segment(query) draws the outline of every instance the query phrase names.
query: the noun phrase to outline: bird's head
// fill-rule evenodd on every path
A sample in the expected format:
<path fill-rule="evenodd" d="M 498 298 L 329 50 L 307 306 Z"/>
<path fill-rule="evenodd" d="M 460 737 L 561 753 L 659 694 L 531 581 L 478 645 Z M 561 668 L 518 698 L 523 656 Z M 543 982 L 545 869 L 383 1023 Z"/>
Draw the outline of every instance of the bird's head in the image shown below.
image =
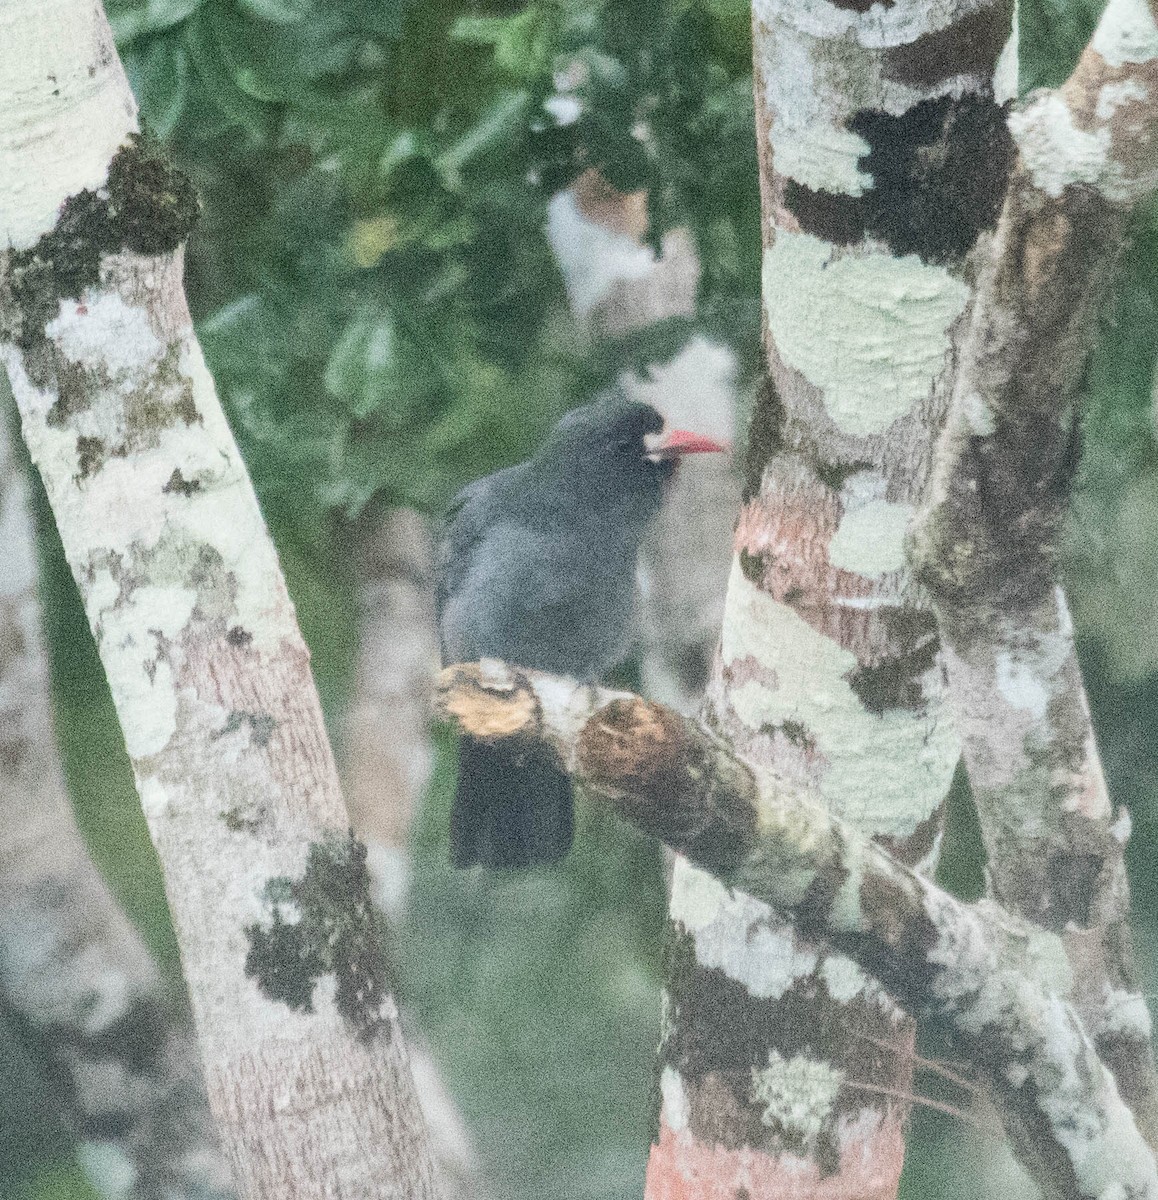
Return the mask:
<path fill-rule="evenodd" d="M 664 419 L 654 407 L 616 395 L 570 411 L 563 417 L 535 458 L 549 470 L 571 479 L 584 493 L 597 497 L 635 499 L 659 504 L 665 484 L 671 479 L 680 460 L 687 454 L 723 451 L 726 447 L 709 438 L 682 430 L 664 431 Z"/>

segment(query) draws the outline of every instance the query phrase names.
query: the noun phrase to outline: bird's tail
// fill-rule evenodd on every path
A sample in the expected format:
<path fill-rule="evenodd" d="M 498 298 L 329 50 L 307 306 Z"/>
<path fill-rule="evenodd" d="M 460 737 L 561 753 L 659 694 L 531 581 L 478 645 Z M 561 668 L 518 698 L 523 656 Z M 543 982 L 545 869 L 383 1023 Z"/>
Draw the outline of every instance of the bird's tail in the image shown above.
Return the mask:
<path fill-rule="evenodd" d="M 543 746 L 494 745 L 463 737 L 459 747 L 459 773 L 450 826 L 451 861 L 455 866 L 524 867 L 555 862 L 567 854 L 573 838 L 573 805 L 571 781 Z"/>

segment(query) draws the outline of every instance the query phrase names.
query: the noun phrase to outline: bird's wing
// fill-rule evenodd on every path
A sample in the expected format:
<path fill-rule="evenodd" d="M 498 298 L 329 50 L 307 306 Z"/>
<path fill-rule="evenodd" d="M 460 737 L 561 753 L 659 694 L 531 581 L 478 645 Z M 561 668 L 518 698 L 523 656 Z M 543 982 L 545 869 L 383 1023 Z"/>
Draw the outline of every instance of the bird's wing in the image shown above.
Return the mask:
<path fill-rule="evenodd" d="M 443 529 L 437 544 L 435 566 L 436 615 L 440 621 L 449 597 L 466 574 L 472 549 L 478 541 L 485 527 L 479 506 L 470 502 L 484 494 L 488 477 L 477 480 L 463 488 L 452 498 L 443 517 Z"/>
<path fill-rule="evenodd" d="M 474 481 L 460 490 L 451 501 L 443 518 L 444 528 L 437 547 L 435 564 L 436 612 L 440 621 L 448 601 L 460 588 L 471 570 L 475 554 L 495 519 L 496 500 L 508 490 L 518 467 L 502 470 Z"/>
<path fill-rule="evenodd" d="M 550 530 L 510 518 L 489 521 L 470 545 L 466 563 L 454 563 L 455 585 L 444 592 L 439 620 L 444 661 L 470 661 L 487 655 L 539 669 L 582 675 L 616 657 L 622 638 L 621 608 L 627 609 L 613 578 L 603 578 L 598 567 L 587 561 L 581 570 L 575 571 L 574 546 Z"/>

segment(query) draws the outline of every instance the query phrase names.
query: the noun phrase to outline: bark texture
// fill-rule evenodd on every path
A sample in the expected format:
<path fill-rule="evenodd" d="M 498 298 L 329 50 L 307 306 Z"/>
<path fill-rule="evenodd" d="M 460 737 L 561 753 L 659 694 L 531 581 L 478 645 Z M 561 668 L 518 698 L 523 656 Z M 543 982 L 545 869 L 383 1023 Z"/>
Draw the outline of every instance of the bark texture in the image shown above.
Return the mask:
<path fill-rule="evenodd" d="M 5 6 L 0 21 L 10 71 L 0 110 L 0 161 L 21 166 L 0 172 L 0 228 L 9 247 L 0 276 L 0 349 L 22 417 L 24 435 L 42 477 L 106 669 L 151 834 L 160 858 L 198 1031 L 210 1101 L 242 1196 L 265 1199 L 434 1196 L 425 1128 L 417 1107 L 369 893 L 364 848 L 352 837 L 307 658 L 273 548 L 192 329 L 181 285 L 181 244 L 197 207 L 187 183 L 135 142 L 135 108 L 102 9 L 94 0 L 32 1 Z"/>
<path fill-rule="evenodd" d="M 1074 1008 L 1075 982 L 1061 939 L 986 900 L 968 905 L 949 896 L 864 833 L 815 804 L 807 790 L 742 761 L 713 731 L 666 708 L 630 695 L 486 661 L 444 670 L 440 683 L 440 708 L 463 732 L 484 739 L 530 739 L 550 745 L 567 771 L 626 818 L 688 857 L 684 886 L 674 894 L 673 915 L 693 936 L 741 903 L 768 905 L 790 917 L 807 937 L 824 937 L 849 958 L 828 958 L 825 976 L 835 991 L 861 987 L 861 971 L 880 981 L 909 1010 L 943 1024 L 961 1052 L 988 1074 L 995 1100 L 1020 1153 L 1048 1194 L 1064 1197 L 1156 1197 L 1158 1188 L 1156 1163 Z M 660 1080 L 669 1127 L 678 1135 L 696 1116 L 681 1072 L 668 1068 Z M 751 1094 L 774 1114 L 783 1111 L 779 1087 L 790 1064 L 770 1056 L 765 1069 L 751 1069 Z M 683 1177 L 688 1194 L 724 1197 L 719 1168 L 730 1165 L 721 1145 L 714 1161 L 707 1155 Z M 832 1093 L 843 1081 L 840 1066 L 822 1081 Z M 762 1183 L 758 1159 L 747 1158 L 754 1184 Z"/>
<path fill-rule="evenodd" d="M 0 383 L 4 404 L 0 414 L 0 720 L 0 1006 L 38 1036 L 50 1074 L 64 1086 L 64 1123 L 77 1140 L 79 1160 L 98 1188 L 114 1184 L 124 1200 L 225 1200 L 233 1194 L 208 1110 L 191 1024 L 163 983 L 138 934 L 121 911 L 88 854 L 73 816 L 53 728 L 48 664 L 41 636 L 35 536 L 25 475 L 9 438 L 6 388 Z"/>
<path fill-rule="evenodd" d="M 1010 121 L 1019 153 L 999 225 L 984 266 L 929 497 L 915 530 L 914 547 L 921 577 L 935 600 L 946 645 L 951 697 L 986 846 L 993 895 L 1008 909 L 1062 935 L 1079 987 L 1074 1001 L 1151 1144 L 1158 1145 L 1158 1089 L 1150 1046 L 1150 1018 L 1133 970 L 1124 854 L 1129 814 L 1112 811 L 1093 733 L 1066 601 L 1058 582 L 1057 548 L 1077 460 L 1080 438 L 1078 401 L 1132 204 L 1158 186 L 1158 30 L 1144 0 L 1112 0 L 1071 78 L 1058 90 L 1038 92 Z"/>
<path fill-rule="evenodd" d="M 945 705 L 935 619 L 904 561 L 904 531 L 924 488 L 951 381 L 954 351 L 972 295 L 967 266 L 976 239 L 996 219 L 1012 154 L 1003 108 L 1015 85 L 1011 0 L 874 5 L 807 0 L 758 0 L 754 5 L 754 76 L 765 234 L 763 299 L 769 379 L 753 414 L 720 649 L 704 715 L 747 761 L 770 769 L 911 865 L 935 863 L 942 809 L 960 751 Z M 683 896 L 707 885 L 700 872 L 683 863 L 673 885 L 670 1020 L 661 1055 L 677 1109 L 665 1102 L 649 1175 L 650 1200 L 692 1196 L 709 1173 L 752 1197 L 893 1196 L 903 1164 L 904 1096 L 912 1093 L 913 1025 L 876 983 L 829 947 L 815 945 L 749 897 L 728 897 L 705 922 L 689 926 Z"/>

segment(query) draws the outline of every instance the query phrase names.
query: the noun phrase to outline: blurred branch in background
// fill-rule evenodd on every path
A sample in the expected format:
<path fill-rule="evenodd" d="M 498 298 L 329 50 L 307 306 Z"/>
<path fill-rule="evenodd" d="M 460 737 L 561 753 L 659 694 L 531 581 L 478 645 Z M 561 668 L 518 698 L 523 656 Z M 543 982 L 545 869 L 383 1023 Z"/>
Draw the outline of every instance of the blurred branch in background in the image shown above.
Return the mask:
<path fill-rule="evenodd" d="M 739 486 L 732 463 L 723 458 L 677 474 L 642 557 L 641 672 L 645 693 L 692 712 L 700 703 L 719 629 Z M 593 335 L 621 338 L 676 319 L 694 319 L 701 274 L 695 244 L 687 227 L 665 232 L 659 257 L 644 241 L 648 232 L 648 203 L 646 193 L 619 193 L 594 170 L 588 170 L 551 202 L 549 232 L 566 281 L 576 321 Z M 621 383 L 629 396 L 657 407 L 672 427 L 692 428 L 730 445 L 736 436 L 737 364 L 730 348 L 690 327 L 683 342 L 666 361 L 621 374 Z"/>
<path fill-rule="evenodd" d="M 427 519 L 412 509 L 395 509 L 381 513 L 374 507 L 342 535 L 350 548 L 357 598 L 357 640 L 354 675 L 338 742 L 347 804 L 354 832 L 365 841 L 374 896 L 391 926 L 404 919 L 411 865 L 410 839 L 414 817 L 429 781 L 433 757 L 429 725 L 433 681 L 438 665 L 433 596 L 433 548 Z M 407 1022 L 408 1048 L 417 1097 L 429 1129 L 432 1154 L 442 1200 L 483 1200 L 489 1194 L 472 1137 L 423 1034 Z"/>
<path fill-rule="evenodd" d="M 165 985 L 135 929 L 120 910 L 88 854 L 75 823 L 61 765 L 51 713 L 51 687 L 40 625 L 36 542 L 24 461 L 10 440 L 11 399 L 6 382 L 0 379 L 0 876 L 0 1011 L 14 1030 L 31 1038 L 31 1052 L 55 1101 L 49 1126 L 76 1140 L 81 1165 L 99 1191 L 130 1200 L 224 1200 L 233 1194 L 208 1110 L 191 1021 L 178 995 Z M 2 1112 L 17 1094 L 22 1107 L 37 1107 L 28 1087 L 6 1092 Z M 12 1126 L 23 1129 L 13 1104 Z"/>
<path fill-rule="evenodd" d="M 354 675 L 340 739 L 347 802 L 354 828 L 365 839 L 386 915 L 396 921 L 402 913 L 408 869 L 408 841 L 414 814 L 429 781 L 432 762 L 429 728 L 429 706 L 439 659 L 434 620 L 432 540 L 427 520 L 412 509 L 367 513 L 347 532 L 357 591 L 357 645 Z"/>

